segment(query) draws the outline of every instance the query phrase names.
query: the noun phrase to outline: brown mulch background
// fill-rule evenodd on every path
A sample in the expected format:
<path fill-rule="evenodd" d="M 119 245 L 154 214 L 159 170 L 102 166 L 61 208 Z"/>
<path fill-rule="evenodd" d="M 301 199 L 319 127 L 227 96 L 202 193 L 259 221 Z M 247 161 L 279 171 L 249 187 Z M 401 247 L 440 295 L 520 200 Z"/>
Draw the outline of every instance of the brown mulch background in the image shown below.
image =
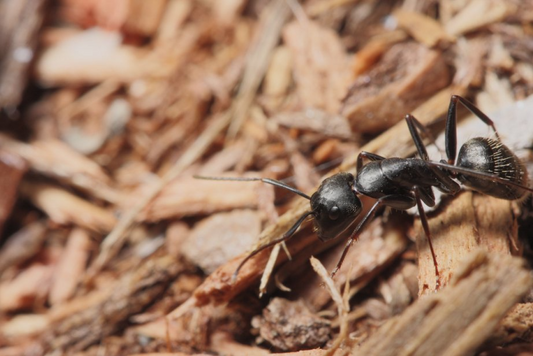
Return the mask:
<path fill-rule="evenodd" d="M 311 195 L 326 175 L 355 170 L 356 155 L 365 150 L 386 157 L 411 157 L 416 152 L 403 118 L 410 112 L 428 128 L 424 137 L 433 160 L 444 159 L 442 129 L 452 94 L 469 99 L 494 120 L 501 138 L 530 168 L 533 143 L 533 2 L 516 0 L 413 0 L 395 1 L 321 0 L 150 0 L 4 0 L 0 2 L 0 244 L 0 355 L 264 355 L 270 353 L 309 355 L 533 355 L 533 281 L 530 268 L 533 219 L 530 198 L 511 203 L 468 191 L 443 199 L 428 216 L 440 273 L 439 284 L 419 218 L 410 213 L 386 210 L 378 213 L 351 249 L 333 281 L 328 276 L 338 261 L 345 238 L 319 242 L 309 218 L 286 246 L 266 250 L 251 258 L 232 281 L 235 268 L 253 249 L 282 236 L 310 206 L 308 200 L 262 182 L 233 182 L 194 179 L 194 175 L 221 177 L 264 177 L 281 181 Z M 459 144 L 471 137 L 495 135 L 479 120 L 460 108 Z M 362 198 L 365 213 L 373 205 L 372 199 Z"/>

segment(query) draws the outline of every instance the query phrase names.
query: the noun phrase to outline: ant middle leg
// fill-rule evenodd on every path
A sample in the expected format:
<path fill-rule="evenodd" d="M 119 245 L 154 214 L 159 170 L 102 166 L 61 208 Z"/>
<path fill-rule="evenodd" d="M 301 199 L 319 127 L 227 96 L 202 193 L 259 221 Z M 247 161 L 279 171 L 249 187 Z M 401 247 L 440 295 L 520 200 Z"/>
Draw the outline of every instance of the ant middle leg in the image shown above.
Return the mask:
<path fill-rule="evenodd" d="M 388 206 L 400 210 L 406 210 L 416 205 L 415 201 L 416 200 L 409 196 L 399 195 L 389 195 L 379 198 L 369 211 L 352 232 L 345 246 L 338 262 L 331 274 L 331 278 L 333 278 L 340 268 L 349 250 L 353 243 L 357 238 L 360 232 L 365 228 L 368 223 L 375 215 L 378 209 L 383 206 Z"/>
<path fill-rule="evenodd" d="M 492 120 L 471 102 L 460 96 L 456 95 L 452 95 L 448 110 L 445 128 L 445 147 L 449 165 L 454 165 L 457 152 L 457 104 L 460 103 L 473 114 L 481 120 L 493 130 L 498 141 L 502 142 L 498 133 Z"/>
<path fill-rule="evenodd" d="M 427 217 L 424 210 L 422 203 L 421 195 L 422 191 L 419 187 L 415 187 L 413 191 L 414 191 L 415 198 L 421 221 L 422 226 L 426 236 L 434 264 L 436 280 L 436 289 L 438 289 L 440 284 L 440 276 L 436 257 L 432 242 L 431 234 Z"/>

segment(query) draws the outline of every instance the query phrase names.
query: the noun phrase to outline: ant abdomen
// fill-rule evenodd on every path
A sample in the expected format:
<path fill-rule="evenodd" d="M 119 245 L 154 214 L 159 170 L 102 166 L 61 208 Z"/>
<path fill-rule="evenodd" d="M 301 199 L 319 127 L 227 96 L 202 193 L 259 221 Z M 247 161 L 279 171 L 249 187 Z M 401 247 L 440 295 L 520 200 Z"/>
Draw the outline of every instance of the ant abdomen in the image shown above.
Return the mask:
<path fill-rule="evenodd" d="M 528 185 L 528 176 L 526 168 L 517 156 L 507 147 L 498 140 L 488 138 L 478 137 L 469 140 L 462 146 L 457 157 L 456 166 L 496 175 L 501 178 L 524 186 Z M 494 197 L 507 200 L 515 200 L 520 199 L 526 196 L 527 191 L 518 187 L 510 185 L 505 185 L 499 182 L 492 181 L 486 178 L 482 178 L 457 174 L 457 178 L 465 185 L 475 190 Z"/>

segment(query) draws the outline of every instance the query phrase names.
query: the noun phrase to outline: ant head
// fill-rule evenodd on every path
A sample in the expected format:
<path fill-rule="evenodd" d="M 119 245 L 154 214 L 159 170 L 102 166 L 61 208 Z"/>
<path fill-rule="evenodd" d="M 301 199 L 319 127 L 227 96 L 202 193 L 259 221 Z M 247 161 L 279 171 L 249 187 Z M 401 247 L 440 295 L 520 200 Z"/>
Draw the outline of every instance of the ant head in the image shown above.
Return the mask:
<path fill-rule="evenodd" d="M 354 175 L 344 172 L 335 175 L 324 180 L 318 189 L 312 196 L 310 201 L 314 218 L 314 222 L 318 237 L 322 241 L 326 241 L 335 238 L 352 224 L 355 218 L 362 211 L 362 204 L 353 188 L 354 180 Z"/>

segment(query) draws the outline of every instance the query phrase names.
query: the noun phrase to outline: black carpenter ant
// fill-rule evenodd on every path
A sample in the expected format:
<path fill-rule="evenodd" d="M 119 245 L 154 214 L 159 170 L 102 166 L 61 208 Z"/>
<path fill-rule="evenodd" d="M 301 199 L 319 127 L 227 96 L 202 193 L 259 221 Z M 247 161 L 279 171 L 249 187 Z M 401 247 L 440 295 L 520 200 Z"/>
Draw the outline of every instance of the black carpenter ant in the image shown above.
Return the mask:
<path fill-rule="evenodd" d="M 318 189 L 311 197 L 281 182 L 265 178 L 232 178 L 196 177 L 202 179 L 242 181 L 260 181 L 286 189 L 310 200 L 311 210 L 303 214 L 289 230 L 281 237 L 252 251 L 239 265 L 232 276 L 234 281 L 242 266 L 252 257 L 263 250 L 288 239 L 293 235 L 307 217 L 312 216 L 318 237 L 321 241 L 325 242 L 338 236 L 350 227 L 362 210 L 362 203 L 357 195 L 363 195 L 378 199 L 351 233 L 337 265 L 331 274 L 332 278 L 340 268 L 349 249 L 360 232 L 374 216 L 380 207 L 385 206 L 400 210 L 405 210 L 417 206 L 433 259 L 438 287 L 439 275 L 438 266 L 431 240 L 431 235 L 427 219 L 422 203 L 431 207 L 435 205 L 433 187 L 447 194 L 456 194 L 461 188 L 454 178 L 471 189 L 500 199 L 515 200 L 524 198 L 532 189 L 528 187 L 528 174 L 523 164 L 509 148 L 502 144 L 493 122 L 473 104 L 462 97 L 453 95 L 450 102 L 445 129 L 445 147 L 448 160 L 438 162 L 430 161 L 424 144 L 418 131 L 424 128 L 414 116 L 408 114 L 405 119 L 420 158 L 386 158 L 364 151 L 358 155 L 356 167 L 357 173 L 355 177 L 349 172 L 338 173 L 324 180 Z M 456 121 L 458 102 L 491 127 L 497 139 L 480 137 L 472 138 L 462 146 L 457 157 L 457 144 Z M 363 165 L 365 159 L 371 161 Z"/>

